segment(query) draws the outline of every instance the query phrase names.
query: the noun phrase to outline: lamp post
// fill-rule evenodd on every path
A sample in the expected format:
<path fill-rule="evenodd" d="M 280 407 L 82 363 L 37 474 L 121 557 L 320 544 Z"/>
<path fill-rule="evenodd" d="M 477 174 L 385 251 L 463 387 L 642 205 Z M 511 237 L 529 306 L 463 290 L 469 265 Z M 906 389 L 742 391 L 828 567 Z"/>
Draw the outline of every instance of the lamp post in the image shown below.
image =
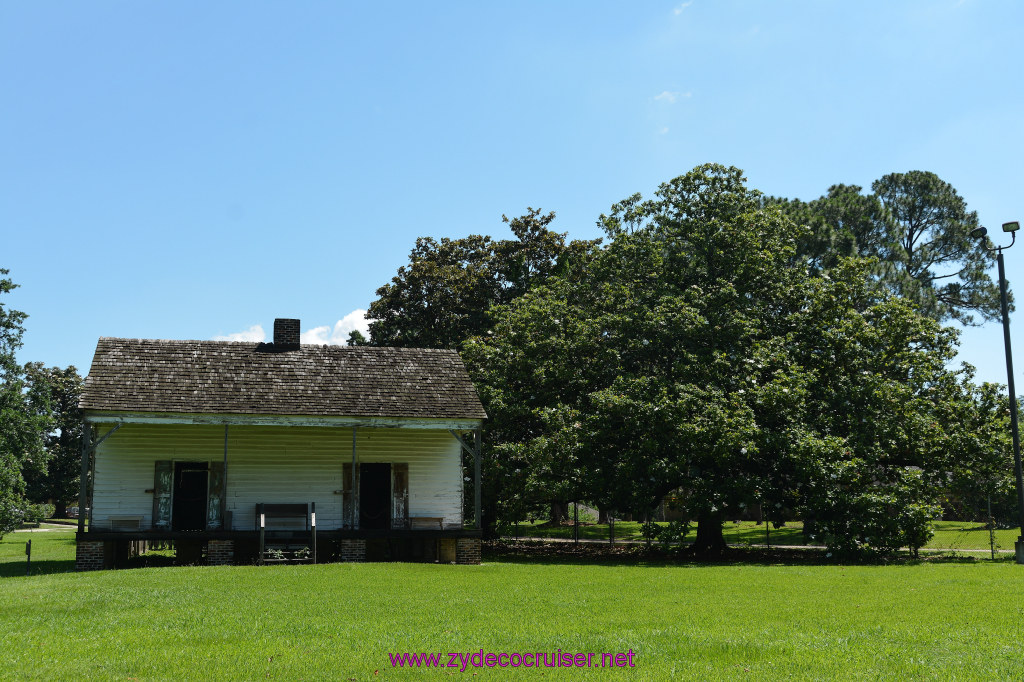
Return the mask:
<path fill-rule="evenodd" d="M 1002 224 L 1003 231 L 1011 233 L 1011 244 L 987 250 L 996 250 L 1001 297 L 1001 309 L 1007 373 L 1012 440 L 1018 502 L 1018 524 L 1022 531 L 1015 544 L 1016 563 L 1024 565 L 1024 478 L 1021 461 L 1017 403 L 1015 391 L 1008 312 L 1007 289 L 1003 254 L 1003 250 L 1012 247 L 1015 242 L 1015 232 L 1020 229 L 1020 223 L 1015 221 Z M 971 236 L 977 239 L 986 239 L 987 228 L 980 227 L 971 231 Z"/>

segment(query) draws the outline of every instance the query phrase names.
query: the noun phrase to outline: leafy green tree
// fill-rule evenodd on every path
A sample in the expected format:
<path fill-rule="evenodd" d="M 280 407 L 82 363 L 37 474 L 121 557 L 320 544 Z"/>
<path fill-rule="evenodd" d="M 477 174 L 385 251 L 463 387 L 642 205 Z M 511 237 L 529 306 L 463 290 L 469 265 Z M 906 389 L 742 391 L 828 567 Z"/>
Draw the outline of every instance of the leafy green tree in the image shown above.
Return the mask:
<path fill-rule="evenodd" d="M 585 251 L 593 244 L 589 242 L 566 243 L 564 233 L 557 233 L 549 229 L 555 213 L 544 214 L 531 207 L 526 215 L 511 219 L 503 216 L 516 238 L 509 240 L 495 240 L 488 236 L 474 235 L 459 239 L 444 238 L 439 241 L 426 237 L 417 239 L 408 265 L 400 267 L 392 281 L 377 290 L 378 299 L 370 304 L 367 314 L 370 324 L 371 341 L 375 345 L 444 348 L 458 349 L 471 336 L 486 333 L 491 324 L 488 312 L 490 306 L 507 303 L 544 281 L 560 268 L 569 253 Z"/>
<path fill-rule="evenodd" d="M 944 367 L 954 352 L 955 336 L 902 300 L 884 296 L 868 281 L 873 261 L 838 258 L 827 273 L 815 277 L 796 256 L 808 233 L 745 186 L 740 170 L 708 164 L 661 186 L 653 200 L 630 197 L 601 219 L 611 240 L 604 249 L 496 312 L 491 334 L 471 340 L 464 352 L 494 421 L 493 466 L 497 492 L 510 510 L 548 500 L 582 497 L 607 508 L 646 512 L 670 491 L 681 488 L 684 508 L 698 520 L 697 549 L 723 549 L 722 522 L 747 504 L 764 503 L 771 522 L 786 508 L 801 508 L 813 516 L 819 532 L 836 551 L 883 551 L 924 541 L 935 501 L 933 486 L 946 433 L 939 427 L 937 410 L 956 385 L 956 375 Z"/>
<path fill-rule="evenodd" d="M 807 236 L 801 240 L 799 252 L 814 269 L 825 269 L 834 266 L 838 258 L 854 255 L 878 259 L 871 275 L 883 291 L 903 297 L 917 305 L 923 313 L 941 322 L 955 320 L 966 325 L 974 324 L 976 314 L 984 321 L 999 319 L 999 294 L 997 286 L 986 272 L 994 263 L 994 258 L 981 241 L 970 238 L 969 233 L 979 225 L 976 212 L 968 211 L 966 202 L 951 185 L 929 171 L 887 174 L 872 184 L 872 195 L 862 195 L 860 186 L 834 185 L 824 197 L 810 202 L 773 198 L 765 199 L 766 203 L 778 205 L 795 221 L 809 228 Z"/>
<path fill-rule="evenodd" d="M 378 299 L 369 305 L 368 314 L 372 345 L 462 349 L 469 337 L 488 334 L 494 323 L 488 312 L 491 307 L 509 303 L 566 269 L 570 262 L 588 258 L 598 241 L 566 241 L 566 235 L 549 229 L 556 214 L 529 208 L 525 215 L 511 219 L 503 216 L 516 238 L 497 241 L 488 236 L 473 235 L 460 239 L 419 238 L 406 266 L 402 266 L 392 281 L 377 290 Z M 485 467 L 483 521 L 486 529 L 493 532 L 497 518 L 495 502 L 502 496 L 496 491 L 500 478 L 494 475 L 502 464 L 491 447 L 496 443 L 511 443 L 510 437 L 502 434 L 501 427 L 493 419 L 486 422 L 483 455 L 493 466 Z"/>
<path fill-rule="evenodd" d="M 803 480 L 800 506 L 809 520 L 808 530 L 836 551 L 886 553 L 901 546 L 919 547 L 930 536 L 929 523 L 937 512 L 938 495 L 946 480 L 950 434 L 958 425 L 949 419 L 948 406 L 959 397 L 962 373 L 947 369 L 956 352 L 957 333 L 920 314 L 908 301 L 893 297 L 873 302 L 874 294 L 857 261 L 848 261 L 818 280 L 817 289 L 800 313 L 790 343 L 799 365 L 813 377 L 805 394 L 806 423 L 815 437 L 811 455 L 803 460 L 800 476 Z"/>
<path fill-rule="evenodd" d="M 49 430 L 44 440 L 47 457 L 45 472 L 37 469 L 23 472 L 27 487 L 27 497 L 34 502 L 52 501 L 57 517 L 65 516 L 67 502 L 78 496 L 81 465 L 81 435 L 83 425 L 81 411 L 78 406 L 83 386 L 83 379 L 73 365 L 66 368 L 47 367 L 37 362 L 24 365 L 26 380 L 33 390 L 43 394 L 49 409 L 48 418 Z"/>
<path fill-rule="evenodd" d="M 602 507 L 647 512 L 672 489 L 687 488 L 690 511 L 699 519 L 697 544 L 710 549 L 724 548 L 720 523 L 760 485 L 757 473 L 768 465 L 753 464 L 766 453 L 759 418 L 769 412 L 785 423 L 793 405 L 783 396 L 802 379 L 776 340 L 785 311 L 799 310 L 801 282 L 809 277 L 803 269 L 790 267 L 796 251 L 794 227 L 776 210 L 761 208 L 758 194 L 746 188 L 740 170 L 708 164 L 661 186 L 655 198 L 646 202 L 636 195 L 617 205 L 601 220 L 612 241 L 591 260 L 504 308 L 490 336 L 473 340 L 465 353 L 488 399 L 489 414 L 509 424 L 495 453 L 517 472 L 505 489 L 551 499 L 582 493 Z M 772 398 L 760 406 L 750 396 L 761 393 Z"/>
<path fill-rule="evenodd" d="M 48 406 L 43 392 L 30 390 L 24 379 L 23 369 L 16 361 L 15 352 L 20 348 L 26 314 L 9 308 L 6 303 L 0 300 L 0 536 L 18 526 L 22 520 L 26 507 L 23 470 L 38 471 L 45 470 L 46 452 L 43 446 L 43 435 L 46 431 Z M 0 269 L 0 295 L 9 294 L 17 285 L 3 275 L 8 275 L 8 270 Z"/>
<path fill-rule="evenodd" d="M 863 195 L 860 186 L 839 184 L 830 187 L 826 195 L 809 202 L 804 202 L 798 199 L 764 198 L 764 205 L 778 205 L 789 218 L 807 229 L 799 236 L 797 250 L 799 255 L 816 273 L 836 266 L 842 258 L 859 256 L 881 258 L 882 252 L 877 227 L 884 213 L 882 205 L 874 195 Z"/>
<path fill-rule="evenodd" d="M 948 444 L 946 449 L 948 478 L 943 487 L 947 495 L 943 505 L 960 519 L 987 520 L 990 501 L 995 518 L 1014 524 L 1017 513 L 1016 489 L 1009 419 L 1009 401 L 1003 385 L 988 383 L 974 385 L 967 376 L 961 387 L 960 395 L 945 406 L 944 423 L 951 425 Z"/>
<path fill-rule="evenodd" d="M 951 185 L 930 172 L 912 171 L 887 175 L 872 184 L 872 190 L 886 210 L 887 217 L 883 245 L 887 252 L 881 260 L 892 268 L 885 279 L 895 293 L 916 302 L 924 313 L 940 321 L 954 319 L 964 324 L 972 324 L 974 312 L 986 320 L 999 320 L 1000 310 L 998 288 L 985 271 L 994 264 L 994 258 L 981 240 L 972 239 L 968 234 L 979 225 L 976 212 L 968 211 L 966 203 Z"/>
<path fill-rule="evenodd" d="M 369 341 L 365 337 L 358 329 L 356 329 L 351 331 L 347 339 L 346 344 L 348 346 L 362 346 L 369 345 Z"/>

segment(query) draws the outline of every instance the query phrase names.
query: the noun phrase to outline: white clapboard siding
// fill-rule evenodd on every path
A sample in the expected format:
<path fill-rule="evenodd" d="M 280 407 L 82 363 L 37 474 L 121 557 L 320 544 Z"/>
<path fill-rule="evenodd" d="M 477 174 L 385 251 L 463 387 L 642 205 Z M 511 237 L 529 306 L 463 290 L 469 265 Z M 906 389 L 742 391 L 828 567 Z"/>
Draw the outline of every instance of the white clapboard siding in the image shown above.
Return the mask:
<path fill-rule="evenodd" d="M 448 431 L 428 431 L 392 429 L 358 429 L 357 457 L 360 462 L 407 462 L 409 466 L 409 517 L 442 517 L 445 527 L 462 528 L 462 500 L 463 484 L 460 445 Z"/>
<path fill-rule="evenodd" d="M 255 426 L 233 426 L 229 428 L 226 474 L 227 510 L 233 513 L 232 528 L 240 531 L 255 529 L 255 504 L 316 503 L 318 528 L 325 531 L 342 527 L 342 466 L 352 462 L 352 429 L 337 428 Z M 97 448 L 92 522 L 98 531 L 109 527 L 111 517 L 142 516 L 142 528 L 152 528 L 153 494 L 146 491 L 154 488 L 154 462 L 158 460 L 197 461 L 222 461 L 224 457 L 224 426 L 209 425 L 172 425 L 126 424 Z M 364 428 L 357 430 L 357 456 L 359 462 L 392 462 L 409 464 L 409 516 L 442 517 L 445 527 L 462 527 L 462 473 L 460 447 L 449 431 L 416 429 Z"/>

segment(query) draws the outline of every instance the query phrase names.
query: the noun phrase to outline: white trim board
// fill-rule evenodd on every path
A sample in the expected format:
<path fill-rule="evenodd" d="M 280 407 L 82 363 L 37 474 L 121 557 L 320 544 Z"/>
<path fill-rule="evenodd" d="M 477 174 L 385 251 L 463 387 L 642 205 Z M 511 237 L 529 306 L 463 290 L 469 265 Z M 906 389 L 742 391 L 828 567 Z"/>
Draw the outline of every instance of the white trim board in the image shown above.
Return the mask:
<path fill-rule="evenodd" d="M 124 412 L 88 410 L 84 415 L 84 422 L 95 424 L 118 424 L 123 423 L 146 424 L 195 424 L 314 427 L 337 427 L 434 429 L 471 430 L 481 427 L 483 419 L 444 419 L 381 417 L 349 417 L 294 415 L 193 414 L 185 413 Z"/>

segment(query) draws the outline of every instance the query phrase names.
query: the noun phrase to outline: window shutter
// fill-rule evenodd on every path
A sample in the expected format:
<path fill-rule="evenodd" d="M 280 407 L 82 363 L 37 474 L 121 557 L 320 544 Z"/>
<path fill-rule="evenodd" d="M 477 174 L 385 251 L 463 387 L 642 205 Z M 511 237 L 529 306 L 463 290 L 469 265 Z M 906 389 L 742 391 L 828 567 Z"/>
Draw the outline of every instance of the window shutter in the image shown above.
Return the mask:
<path fill-rule="evenodd" d="M 223 529 L 223 515 L 225 473 L 224 464 L 221 460 L 210 463 L 209 471 L 208 488 L 207 519 L 206 526 L 208 530 Z"/>
<path fill-rule="evenodd" d="M 343 527 L 348 528 L 353 528 L 354 526 L 352 519 L 354 514 L 353 505 L 352 465 L 348 463 L 343 464 L 342 500 L 343 506 Z"/>
<path fill-rule="evenodd" d="M 393 463 L 391 467 L 392 473 L 392 528 L 403 529 L 409 527 L 408 503 L 409 494 L 408 489 L 408 463 Z"/>
<path fill-rule="evenodd" d="M 157 460 L 155 464 L 155 469 L 152 524 L 152 528 L 160 530 L 170 530 L 171 520 L 174 463 L 169 460 Z"/>

